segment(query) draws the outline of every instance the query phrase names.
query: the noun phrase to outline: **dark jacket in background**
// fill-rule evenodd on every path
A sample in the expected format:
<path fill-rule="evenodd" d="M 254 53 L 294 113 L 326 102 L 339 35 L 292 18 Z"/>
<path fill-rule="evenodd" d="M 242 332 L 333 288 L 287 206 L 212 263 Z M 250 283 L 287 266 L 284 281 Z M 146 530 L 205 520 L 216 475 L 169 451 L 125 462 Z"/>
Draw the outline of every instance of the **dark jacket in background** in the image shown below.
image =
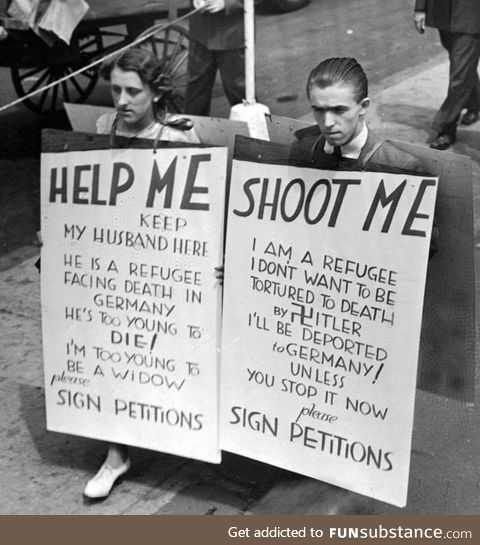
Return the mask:
<path fill-rule="evenodd" d="M 480 56 L 480 0 L 416 0 L 415 11 L 425 12 L 425 25 L 437 28 L 439 32 L 441 43 L 448 53 L 450 62 L 449 75 L 449 86 L 446 98 L 436 115 L 432 124 L 438 135 L 450 135 L 454 137 L 456 133 L 458 120 L 464 108 L 474 113 L 480 111 L 480 81 L 477 70 Z"/>
<path fill-rule="evenodd" d="M 210 50 L 222 50 L 243 49 L 245 45 L 244 30 L 244 13 L 243 0 L 225 0 L 225 9 L 215 14 L 198 12 L 191 16 L 189 22 L 189 30 L 190 38 L 201 43 Z"/>
<path fill-rule="evenodd" d="M 432 27 L 454 33 L 480 34 L 480 0 L 416 0 L 415 7 L 415 11 L 421 11 L 426 12 L 426 25 Z"/>

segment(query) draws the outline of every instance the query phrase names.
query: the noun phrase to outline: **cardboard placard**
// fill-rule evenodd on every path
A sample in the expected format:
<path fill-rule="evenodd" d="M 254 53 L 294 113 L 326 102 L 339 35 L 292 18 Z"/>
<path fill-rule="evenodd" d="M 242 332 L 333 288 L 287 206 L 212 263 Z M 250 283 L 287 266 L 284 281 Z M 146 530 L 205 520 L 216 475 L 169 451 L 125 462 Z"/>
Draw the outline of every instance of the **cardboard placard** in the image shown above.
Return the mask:
<path fill-rule="evenodd" d="M 466 402 L 475 402 L 475 374 L 477 358 L 475 341 L 476 333 L 476 318 L 473 191 L 472 182 L 472 161 L 470 157 L 444 151 L 437 151 L 426 147 L 403 142 L 393 141 L 396 146 L 414 156 L 421 162 L 425 171 L 439 177 L 439 184 L 435 216 L 435 223 L 438 230 L 438 252 L 431 260 L 428 267 L 422 329 L 418 382 L 418 386 L 424 390 Z"/>
<path fill-rule="evenodd" d="M 206 145 L 227 146 L 233 150 L 234 139 L 236 135 L 240 135 L 249 136 L 248 128 L 246 123 L 241 121 L 219 118 L 189 115 L 184 115 L 193 121 L 195 130 L 197 133 L 201 142 Z M 65 108 L 73 131 L 96 133 L 96 120 L 102 115 L 106 113 L 111 113 L 115 110 L 111 107 L 101 106 L 95 106 L 83 104 L 65 103 Z"/>
<path fill-rule="evenodd" d="M 220 462 L 218 443 L 218 341 L 220 287 L 214 269 L 222 263 L 224 202 L 227 148 L 180 147 L 172 144 L 154 152 L 150 149 L 93 149 L 95 140 L 103 142 L 105 138 L 90 135 L 91 149 L 76 152 L 74 140 L 79 136 L 62 133 L 68 152 L 53 152 L 46 137 L 41 164 L 42 237 L 42 311 L 47 417 L 47 426 L 50 430 L 117 442 L 214 462 Z"/>
<path fill-rule="evenodd" d="M 416 379 L 425 280 L 437 185 L 437 178 L 377 172 L 328 171 L 290 165 L 280 156 L 288 147 L 238 137 L 233 161 L 227 233 L 222 341 L 221 420 L 221 448 L 347 488 L 399 506 L 406 504 Z"/>
<path fill-rule="evenodd" d="M 438 232 L 438 251 L 428 265 L 425 300 L 423 316 L 418 379 L 417 386 L 426 391 L 467 402 L 473 402 L 475 397 L 475 371 L 477 359 L 475 341 L 476 304 L 475 291 L 474 236 L 473 211 L 472 161 L 469 157 L 445 151 L 438 151 L 425 146 L 392 140 L 395 146 L 417 158 L 420 162 L 424 171 L 439 177 L 435 222 Z M 296 142 L 295 131 L 309 126 L 311 123 L 280 116 L 267 116 L 270 141 L 290 145 Z"/>

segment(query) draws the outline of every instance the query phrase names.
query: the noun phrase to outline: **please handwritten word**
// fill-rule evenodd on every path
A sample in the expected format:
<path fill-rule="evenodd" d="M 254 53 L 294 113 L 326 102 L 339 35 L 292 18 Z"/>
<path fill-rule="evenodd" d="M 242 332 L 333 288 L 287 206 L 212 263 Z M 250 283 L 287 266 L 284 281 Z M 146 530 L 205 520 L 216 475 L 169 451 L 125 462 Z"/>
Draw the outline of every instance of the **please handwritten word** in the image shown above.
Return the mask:
<path fill-rule="evenodd" d="M 338 420 L 337 416 L 324 412 L 320 410 L 316 409 L 316 404 L 312 403 L 310 407 L 306 406 L 302 407 L 295 421 L 298 422 L 300 418 L 307 417 L 330 423 L 332 423 Z"/>
<path fill-rule="evenodd" d="M 63 370 L 61 374 L 53 374 L 50 383 L 51 387 L 55 383 L 73 384 L 83 386 L 88 386 L 90 382 L 87 378 L 83 377 L 73 376 L 65 373 Z"/>

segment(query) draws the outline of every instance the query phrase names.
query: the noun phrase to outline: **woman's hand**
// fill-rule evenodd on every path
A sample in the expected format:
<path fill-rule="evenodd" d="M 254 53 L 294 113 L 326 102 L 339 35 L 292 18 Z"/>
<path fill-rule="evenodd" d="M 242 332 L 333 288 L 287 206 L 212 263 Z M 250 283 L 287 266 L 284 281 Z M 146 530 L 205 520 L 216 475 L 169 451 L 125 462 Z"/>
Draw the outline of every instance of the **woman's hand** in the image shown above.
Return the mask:
<path fill-rule="evenodd" d="M 225 0 L 205 0 L 204 4 L 205 6 L 205 11 L 209 12 L 210 13 L 216 13 L 225 9 Z"/>

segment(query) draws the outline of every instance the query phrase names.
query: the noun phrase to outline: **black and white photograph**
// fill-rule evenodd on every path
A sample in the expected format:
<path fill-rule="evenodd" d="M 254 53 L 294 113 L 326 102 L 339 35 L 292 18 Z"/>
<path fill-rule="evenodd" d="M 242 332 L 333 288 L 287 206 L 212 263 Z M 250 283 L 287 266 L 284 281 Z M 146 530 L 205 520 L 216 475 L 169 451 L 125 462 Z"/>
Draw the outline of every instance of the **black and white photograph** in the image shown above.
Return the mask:
<path fill-rule="evenodd" d="M 0 515 L 246 515 L 244 523 L 230 526 L 227 538 L 308 538 L 280 524 L 256 536 L 245 529 L 253 515 L 429 515 L 479 515 L 480 503 L 476 261 L 480 246 L 480 79 L 480 0 L 35 0 L 0 0 L 0 381 L 0 467 Z M 466 523 L 442 538 L 473 542 L 472 528 Z M 382 538 L 351 528 L 330 538 Z"/>

